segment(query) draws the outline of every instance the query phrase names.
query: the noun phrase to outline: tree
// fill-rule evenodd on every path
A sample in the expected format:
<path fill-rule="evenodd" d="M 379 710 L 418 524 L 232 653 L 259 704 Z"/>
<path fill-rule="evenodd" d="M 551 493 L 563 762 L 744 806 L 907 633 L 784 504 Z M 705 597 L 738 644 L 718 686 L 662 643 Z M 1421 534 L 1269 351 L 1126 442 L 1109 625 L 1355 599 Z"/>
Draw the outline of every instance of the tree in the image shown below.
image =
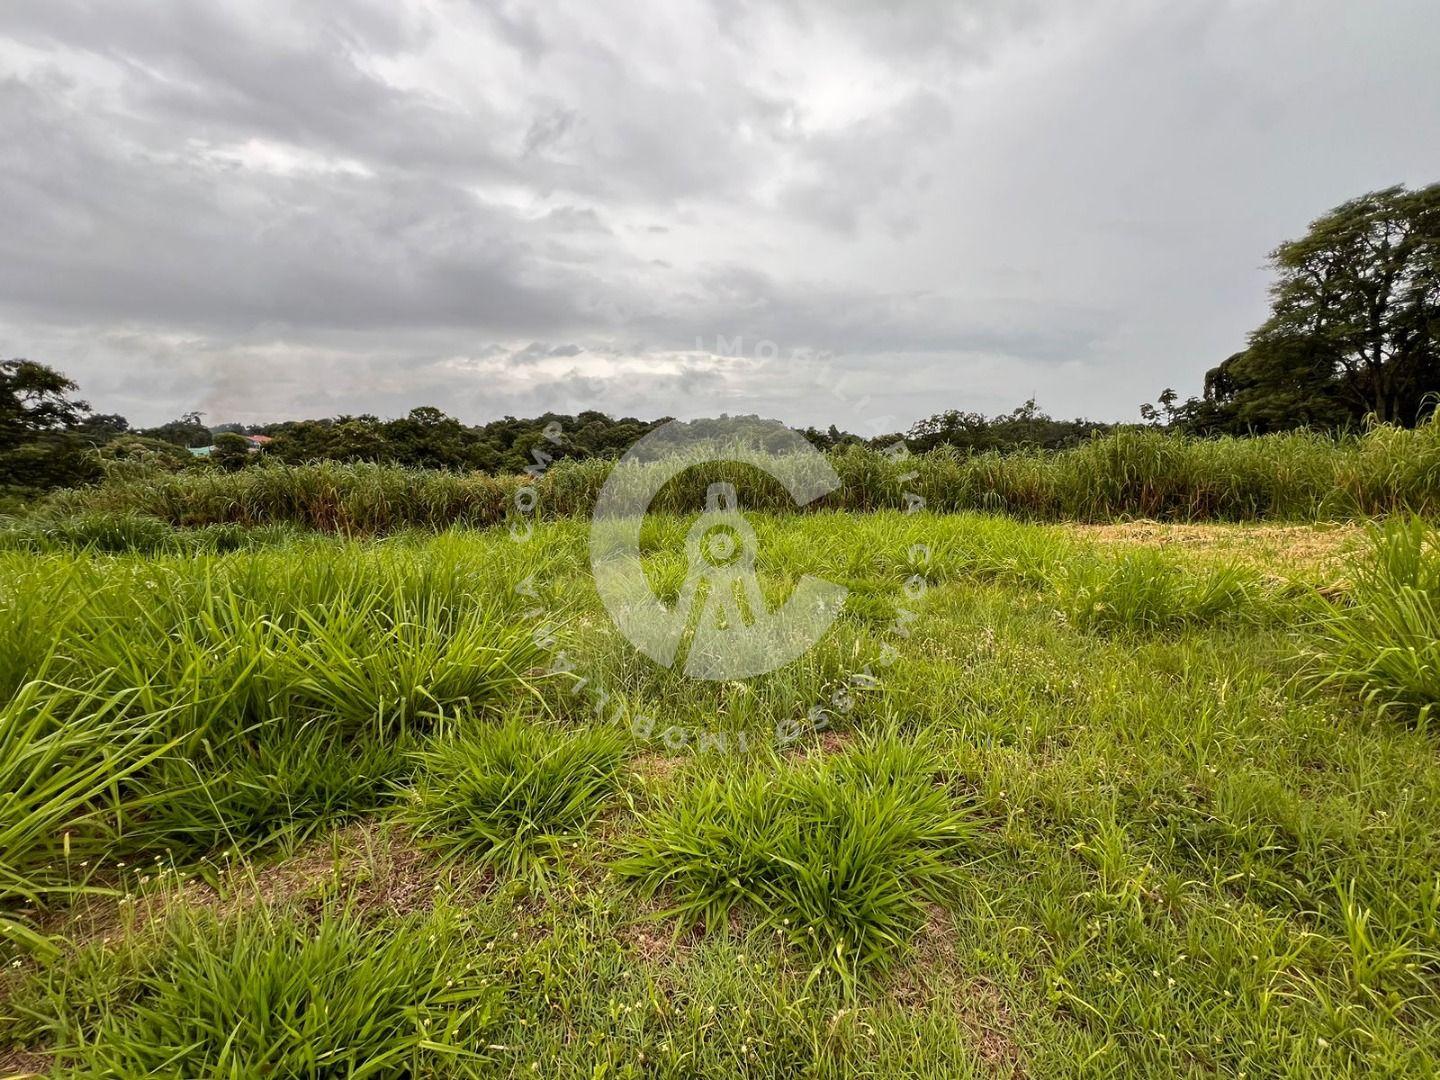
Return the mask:
<path fill-rule="evenodd" d="M 120 437 L 130 434 L 129 422 L 120 414 L 93 414 L 86 417 L 75 426 L 74 430 L 93 446 L 105 445 Z"/>
<path fill-rule="evenodd" d="M 166 441 L 129 433 L 113 438 L 98 450 L 98 457 L 104 463 L 125 462 L 164 472 L 178 472 L 193 465 L 196 459 L 186 450 Z"/>
<path fill-rule="evenodd" d="M 73 381 L 46 365 L 22 359 L 0 362 L 0 449 L 12 447 L 33 439 L 38 433 L 58 431 L 77 425 L 89 409 L 88 403 L 69 397 L 79 388 Z"/>
<path fill-rule="evenodd" d="M 1001 451 L 1006 452 L 1028 448 L 1056 449 L 1077 444 L 1096 434 L 1109 430 L 1111 425 L 1080 419 L 1070 420 L 1055 419 L 1042 411 L 1031 398 L 1009 413 L 990 417 L 978 412 L 947 411 L 916 422 L 903 437 L 912 452 L 924 452 L 940 446 L 949 446 L 967 452 Z M 893 443 L 898 436 L 885 436 L 875 441 L 879 446 Z"/>
<path fill-rule="evenodd" d="M 243 435 L 232 432 L 223 432 L 215 437 L 214 445 L 209 459 L 226 471 L 237 471 L 248 464 L 252 447 Z"/>
<path fill-rule="evenodd" d="M 87 403 L 72 396 L 78 388 L 74 382 L 48 366 L 21 358 L 0 362 L 0 488 L 23 498 L 56 487 L 85 483 L 98 475 L 98 465 L 87 452 L 88 444 L 73 431 L 90 409 Z"/>
<path fill-rule="evenodd" d="M 1208 400 L 1228 406 L 1223 415 L 1234 431 L 1266 432 L 1298 427 L 1333 429 L 1360 424 L 1366 411 L 1362 403 L 1347 397 L 1342 380 L 1336 376 L 1332 353 L 1320 342 L 1298 337 L 1259 338 L 1248 348 L 1231 356 L 1206 375 L 1205 393 Z"/>
<path fill-rule="evenodd" d="M 412 409 L 407 417 L 390 421 L 384 427 L 396 458 L 402 464 L 426 468 L 461 468 L 467 464 L 467 451 L 472 440 L 461 423 L 434 406 L 419 406 Z"/>
<path fill-rule="evenodd" d="M 1189 414 L 1221 430 L 1269 430 L 1306 425 L 1332 427 L 1358 423 L 1366 416 L 1410 427 L 1434 409 L 1434 395 L 1440 392 L 1440 183 L 1413 191 L 1398 185 L 1348 201 L 1312 223 L 1305 237 L 1279 245 L 1269 256 L 1278 278 L 1271 289 L 1271 315 L 1250 337 L 1249 346 L 1207 373 L 1204 402 L 1187 403 Z"/>
<path fill-rule="evenodd" d="M 1159 396 L 1155 404 L 1147 403 L 1140 405 L 1140 413 L 1143 420 L 1152 427 L 1170 426 L 1174 425 L 1184 406 L 1177 406 L 1178 395 L 1173 388 L 1166 387 Z M 1160 421 L 1163 413 L 1164 424 Z"/>
<path fill-rule="evenodd" d="M 202 421 L 203 413 L 193 411 L 185 413 L 179 418 L 153 428 L 144 430 L 139 433 L 152 438 L 158 438 L 183 448 L 201 447 L 211 445 L 213 440 L 212 432 Z"/>

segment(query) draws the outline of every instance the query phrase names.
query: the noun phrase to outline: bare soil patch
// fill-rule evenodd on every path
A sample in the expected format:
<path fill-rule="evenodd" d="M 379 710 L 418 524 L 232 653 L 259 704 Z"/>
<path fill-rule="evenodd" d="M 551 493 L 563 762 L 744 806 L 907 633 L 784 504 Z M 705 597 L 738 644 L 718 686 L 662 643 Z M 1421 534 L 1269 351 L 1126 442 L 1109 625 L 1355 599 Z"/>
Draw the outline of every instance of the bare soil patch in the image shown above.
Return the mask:
<path fill-rule="evenodd" d="M 991 1074 L 1000 1077 L 1021 1077 L 1025 1075 L 1024 1054 L 1014 1039 L 1016 1023 L 1004 994 L 992 983 L 982 977 L 971 977 L 959 969 L 954 946 L 956 930 L 951 917 L 940 905 L 931 904 L 926 922 L 917 937 L 913 956 L 894 974 L 890 988 L 892 999 L 905 1006 L 924 1009 L 943 997 L 953 999 L 959 1020 L 970 1036 L 977 1053 Z"/>
<path fill-rule="evenodd" d="M 194 910 L 209 910 L 224 919 L 253 907 L 302 903 L 332 892 L 349 898 L 360 909 L 406 914 L 429 909 L 436 892 L 448 883 L 482 893 L 492 884 L 489 874 L 471 875 L 445 867 L 398 829 L 367 822 L 348 825 L 303 847 L 293 856 L 270 863 L 226 862 L 210 882 L 195 872 L 160 870 L 137 881 L 136 890 L 122 897 L 101 896 L 82 901 L 44 928 L 47 933 L 61 935 L 76 945 L 99 940 L 106 943 L 154 925 L 181 906 Z"/>

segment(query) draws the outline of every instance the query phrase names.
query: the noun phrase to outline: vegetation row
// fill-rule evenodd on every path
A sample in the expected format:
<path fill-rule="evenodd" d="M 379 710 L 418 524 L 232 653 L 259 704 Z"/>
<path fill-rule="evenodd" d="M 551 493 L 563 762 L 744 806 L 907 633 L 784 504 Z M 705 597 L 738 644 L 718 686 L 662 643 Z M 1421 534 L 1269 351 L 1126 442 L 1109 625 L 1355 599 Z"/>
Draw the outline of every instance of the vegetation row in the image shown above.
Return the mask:
<path fill-rule="evenodd" d="M 943 512 L 978 510 L 1036 520 L 1106 521 L 1139 518 L 1182 521 L 1333 520 L 1409 513 L 1431 518 L 1440 512 L 1440 421 L 1412 429 L 1378 426 L 1363 435 L 1336 439 L 1307 432 L 1209 440 L 1140 430 L 1112 433 L 1068 450 L 966 455 L 942 450 L 906 457 L 857 446 L 827 455 L 839 486 L 800 508 L 780 483 L 743 464 L 708 461 L 697 451 L 694 464 L 654 494 L 651 511 L 688 513 L 703 505 L 707 487 L 718 480 L 737 482 L 747 509 L 771 511 L 926 509 Z M 264 465 L 230 473 L 215 471 L 173 473 L 132 466 L 116 467 L 102 484 L 55 493 L 31 513 L 22 531 L 35 537 L 91 528 L 103 547 L 109 531 L 147 528 L 102 517 L 67 525 L 76 515 L 136 515 L 181 526 L 286 525 L 352 534 L 381 534 L 412 527 L 487 526 L 526 516 L 588 515 L 616 464 L 593 459 L 555 462 L 531 475 L 495 476 L 361 464 Z M 626 488 L 644 498 L 652 483 L 651 465 L 623 465 Z M 777 474 L 802 473 L 813 466 L 802 458 L 777 460 Z"/>

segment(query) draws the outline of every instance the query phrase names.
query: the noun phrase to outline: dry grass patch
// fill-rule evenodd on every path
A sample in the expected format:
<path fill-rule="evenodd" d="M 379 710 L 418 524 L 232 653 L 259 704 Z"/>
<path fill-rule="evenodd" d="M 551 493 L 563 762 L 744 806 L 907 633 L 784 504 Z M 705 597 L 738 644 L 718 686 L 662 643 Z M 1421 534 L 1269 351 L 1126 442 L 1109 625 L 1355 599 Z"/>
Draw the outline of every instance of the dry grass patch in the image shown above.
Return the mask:
<path fill-rule="evenodd" d="M 700 926 L 681 926 L 673 921 L 659 921 L 641 916 L 620 926 L 616 933 L 617 940 L 639 963 L 652 970 L 675 967 L 686 962 L 705 935 Z M 658 911 L 661 906 L 648 900 L 643 902 L 647 908 Z"/>
<path fill-rule="evenodd" d="M 641 753 L 630 758 L 627 763 L 630 772 L 647 785 L 661 786 L 668 783 L 676 773 L 684 768 L 688 760 L 686 756 L 660 751 Z"/>
<path fill-rule="evenodd" d="M 1364 527 L 1356 524 L 1313 524 L 1291 525 L 1251 524 L 1181 524 L 1144 520 L 1109 524 L 1065 524 L 1056 527 L 1069 535 L 1110 547 L 1125 548 L 1144 547 L 1157 548 L 1206 561 L 1225 559 L 1237 561 L 1262 571 L 1288 577 L 1296 575 L 1312 576 L 1327 580 L 1338 577 L 1345 558 L 1362 543 Z"/>
<path fill-rule="evenodd" d="M 28 1080 L 28 1078 L 43 1076 L 53 1065 L 52 1060 L 46 1056 L 20 1049 L 4 1050 L 0 1048 L 0 1080 Z"/>

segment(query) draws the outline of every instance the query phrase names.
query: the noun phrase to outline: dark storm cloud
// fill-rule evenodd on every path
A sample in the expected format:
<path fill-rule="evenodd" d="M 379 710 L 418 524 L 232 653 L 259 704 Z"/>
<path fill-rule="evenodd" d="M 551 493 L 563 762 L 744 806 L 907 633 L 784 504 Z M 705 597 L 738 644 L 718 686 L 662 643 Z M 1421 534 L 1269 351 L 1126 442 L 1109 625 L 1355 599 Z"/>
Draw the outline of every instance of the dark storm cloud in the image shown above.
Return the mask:
<path fill-rule="evenodd" d="M 902 423 L 941 407 L 1004 409 L 1035 393 L 1053 411 L 1123 417 L 1167 383 L 1193 392 L 1203 368 L 1234 349 L 1264 309 L 1263 253 L 1330 205 L 1365 189 L 1440 176 L 1440 109 L 1433 85 L 1440 33 L 1435 6 L 1395 0 L 1374 11 L 1336 2 L 1158 5 L 1118 0 L 1060 6 L 983 0 L 875 5 L 857 0 L 586 5 L 355 0 L 315 6 L 253 0 L 118 5 L 77 0 L 12 0 L 0 13 L 0 353 L 48 360 L 75 376 L 97 407 L 149 422 L 201 405 L 215 418 L 397 411 L 431 401 L 473 418 L 558 407 L 692 415 L 708 410 L 772 412 L 798 422 Z"/>

